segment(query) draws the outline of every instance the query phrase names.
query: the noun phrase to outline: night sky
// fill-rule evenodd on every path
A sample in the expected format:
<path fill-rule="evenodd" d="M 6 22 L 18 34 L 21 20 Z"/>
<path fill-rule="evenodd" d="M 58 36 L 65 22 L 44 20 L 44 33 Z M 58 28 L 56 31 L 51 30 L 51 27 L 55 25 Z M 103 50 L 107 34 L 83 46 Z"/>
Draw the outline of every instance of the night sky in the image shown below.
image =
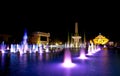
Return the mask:
<path fill-rule="evenodd" d="M 0 33 L 6 33 L 17 36 L 17 37 L 22 36 L 25 28 L 27 29 L 28 33 L 29 34 L 36 31 L 45 32 L 50 32 L 52 40 L 54 38 L 55 38 L 65 41 L 67 40 L 67 36 L 68 32 L 74 34 L 75 21 L 76 22 L 77 20 L 79 27 L 79 33 L 82 37 L 85 31 L 87 39 L 87 40 L 91 39 L 98 35 L 100 33 L 107 37 L 108 38 L 112 41 L 113 40 L 119 41 L 120 37 L 119 36 L 119 24 L 120 26 L 119 19 L 119 11 L 117 8 L 117 6 L 113 6 L 110 4 L 112 6 L 107 5 L 103 5 L 99 4 L 98 6 L 97 4 L 92 6 L 88 5 L 88 6 L 85 5 L 81 7 L 82 6 L 77 6 L 73 8 L 72 6 L 65 7 L 61 7 L 55 6 L 57 7 L 52 6 L 41 8 L 43 7 L 32 8 L 30 7 L 23 10 L 21 9 L 16 9 L 19 14 L 15 12 L 14 13 L 15 9 L 9 9 L 9 8 L 3 11 L 0 18 L 1 19 L 0 24 L 1 28 Z M 6 13 L 5 15 L 5 12 L 9 12 L 11 13 Z M 8 30 L 4 29 L 7 28 Z"/>

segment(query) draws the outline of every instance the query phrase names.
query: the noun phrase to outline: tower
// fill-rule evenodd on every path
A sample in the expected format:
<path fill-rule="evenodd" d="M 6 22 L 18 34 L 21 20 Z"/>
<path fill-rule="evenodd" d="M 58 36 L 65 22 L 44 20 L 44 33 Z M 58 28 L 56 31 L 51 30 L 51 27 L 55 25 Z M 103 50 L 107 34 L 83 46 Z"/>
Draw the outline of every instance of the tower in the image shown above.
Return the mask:
<path fill-rule="evenodd" d="M 85 48 L 86 46 L 87 43 L 86 42 L 86 36 L 84 31 L 84 38 L 83 43 Z"/>
<path fill-rule="evenodd" d="M 75 36 L 76 36 L 80 35 L 78 33 L 78 23 L 76 21 L 75 26 Z"/>
<path fill-rule="evenodd" d="M 73 37 L 72 35 L 73 43 L 73 44 L 75 48 L 79 48 L 80 46 L 80 42 L 81 36 L 79 36 L 78 29 L 78 22 L 75 22 L 75 33 Z"/>

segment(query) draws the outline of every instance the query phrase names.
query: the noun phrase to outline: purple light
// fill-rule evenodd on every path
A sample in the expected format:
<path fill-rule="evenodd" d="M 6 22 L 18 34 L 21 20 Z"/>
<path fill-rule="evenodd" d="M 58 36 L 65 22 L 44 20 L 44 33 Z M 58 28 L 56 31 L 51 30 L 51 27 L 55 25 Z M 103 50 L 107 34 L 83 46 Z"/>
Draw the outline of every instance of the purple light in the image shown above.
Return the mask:
<path fill-rule="evenodd" d="M 82 59 L 87 59 L 86 54 L 85 56 L 85 51 L 86 50 L 82 49 L 80 51 L 80 56 L 77 58 Z"/>
<path fill-rule="evenodd" d="M 98 47 L 96 50 L 97 52 L 101 50 L 102 49 Z"/>
<path fill-rule="evenodd" d="M 77 66 L 73 63 L 63 63 L 62 66 L 66 68 L 71 68 Z"/>
<path fill-rule="evenodd" d="M 80 59 L 87 59 L 87 57 L 83 54 L 81 54 L 79 58 Z"/>
<path fill-rule="evenodd" d="M 64 56 L 64 61 L 62 65 L 63 67 L 70 68 L 74 67 L 75 66 L 74 62 L 73 64 L 71 58 L 71 54 L 68 48 L 67 50 L 66 48 Z"/>
<path fill-rule="evenodd" d="M 89 56 L 94 55 L 90 52 L 89 52 L 85 55 L 91 55 Z"/>

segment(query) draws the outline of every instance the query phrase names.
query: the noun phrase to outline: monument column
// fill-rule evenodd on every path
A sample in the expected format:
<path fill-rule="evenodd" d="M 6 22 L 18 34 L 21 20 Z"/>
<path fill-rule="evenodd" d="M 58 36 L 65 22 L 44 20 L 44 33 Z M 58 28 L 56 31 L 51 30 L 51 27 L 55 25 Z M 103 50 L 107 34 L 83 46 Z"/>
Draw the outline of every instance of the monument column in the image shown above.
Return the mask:
<path fill-rule="evenodd" d="M 78 35 L 78 23 L 76 21 L 75 26 L 75 35 Z"/>
<path fill-rule="evenodd" d="M 80 42 L 81 36 L 79 36 L 78 29 L 78 23 L 76 21 L 75 26 L 75 33 L 73 37 L 72 35 L 73 41 L 74 39 L 73 44 L 75 48 L 81 47 L 80 46 Z"/>

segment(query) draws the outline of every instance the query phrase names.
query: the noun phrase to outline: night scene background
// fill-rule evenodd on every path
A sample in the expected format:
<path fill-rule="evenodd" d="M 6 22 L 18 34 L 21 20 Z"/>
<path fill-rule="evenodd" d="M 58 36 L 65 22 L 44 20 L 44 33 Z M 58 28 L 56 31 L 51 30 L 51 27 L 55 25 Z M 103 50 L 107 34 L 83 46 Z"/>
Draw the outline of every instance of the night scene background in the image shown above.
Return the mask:
<path fill-rule="evenodd" d="M 54 37 L 59 39 L 65 42 L 66 41 L 68 32 L 74 34 L 75 21 L 76 22 L 78 22 L 79 28 L 79 34 L 82 35 L 85 31 L 88 40 L 95 37 L 96 36 L 100 33 L 101 33 L 107 37 L 112 41 L 115 40 L 115 41 L 119 41 L 119 12 L 117 4 L 115 5 L 113 2 L 112 5 L 110 1 L 110 3 L 102 2 L 94 4 L 89 4 L 89 2 L 85 4 L 80 3 L 80 4 L 77 3 L 71 7 L 69 3 L 68 5 L 63 4 L 62 3 L 60 7 L 60 4 L 51 4 L 51 5 L 46 3 L 44 6 L 40 5 L 33 6 L 33 5 L 30 6 L 29 4 L 27 5 L 24 4 L 23 7 L 16 5 L 16 8 L 12 7 L 13 6 L 8 7 L 4 7 L 7 9 L 2 8 L 1 10 L 1 14 L 0 18 L 1 20 L 0 25 L 2 26 L 0 32 L 1 33 L 7 33 L 13 35 L 19 35 L 15 37 L 17 37 L 22 35 L 25 28 L 27 29 L 28 33 L 30 33 L 36 31 L 46 32 L 50 32 L 51 36 L 50 37 L 52 40 Z M 49 5 L 47 6 L 45 8 L 45 5 Z M 6 30 L 4 29 L 9 28 Z M 54 7 L 55 6 L 57 7 Z"/>
<path fill-rule="evenodd" d="M 100 1 L 96 2 L 92 1 L 87 2 L 87 0 L 85 3 L 72 1 L 66 2 L 56 2 L 48 1 L 44 3 L 43 2 L 39 2 L 35 4 L 33 3 L 25 2 L 19 3 L 21 2 L 13 3 L 5 3 L 3 7 L 2 5 L 0 11 L 0 69 L 0 76 L 120 76 L 120 71 L 119 73 L 120 65 L 120 39 L 119 32 L 120 34 L 119 27 L 120 23 L 119 22 L 120 15 L 119 14 L 119 9 L 118 2 L 105 2 Z M 34 32 L 41 32 L 50 33 L 50 42 L 59 40 L 58 41 L 62 42 L 62 44 L 44 44 L 44 45 L 40 43 L 39 38 L 35 45 L 33 44 L 29 44 L 29 42 L 27 42 L 27 38 Z M 71 40 L 71 44 L 69 41 L 68 37 L 73 38 L 72 36 L 75 34 L 75 26 L 75 22 L 78 22 L 78 31 L 79 35 L 78 36 L 74 36 L 75 39 L 76 38 L 76 42 Z M 105 36 L 105 38 L 96 39 L 96 42 L 100 40 L 100 44 L 96 43 L 95 44 L 94 38 L 98 36 L 98 35 L 103 36 Z M 81 36 L 82 42 L 78 40 L 77 39 L 77 38 Z M 85 35 L 86 40 L 84 43 L 84 36 Z M 106 41 L 106 44 L 102 44 L 102 43 Z M 7 41 L 7 37 L 11 37 L 8 39 Z"/>

